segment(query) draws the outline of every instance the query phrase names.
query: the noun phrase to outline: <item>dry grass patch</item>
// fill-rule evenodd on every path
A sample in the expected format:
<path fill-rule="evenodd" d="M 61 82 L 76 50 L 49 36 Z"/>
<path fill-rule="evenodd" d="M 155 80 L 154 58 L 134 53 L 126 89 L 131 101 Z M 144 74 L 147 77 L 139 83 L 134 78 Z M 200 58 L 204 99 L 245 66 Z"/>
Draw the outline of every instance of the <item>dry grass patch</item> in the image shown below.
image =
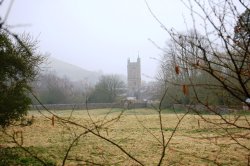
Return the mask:
<path fill-rule="evenodd" d="M 128 110 L 117 120 L 109 123 L 96 130 L 94 128 L 93 121 L 96 125 L 104 123 L 118 116 L 121 110 L 117 109 L 110 110 L 108 109 L 102 109 L 98 110 L 90 110 L 88 115 L 87 111 L 54 111 L 54 113 L 60 117 L 66 118 L 92 129 L 96 132 L 118 144 L 145 165 L 155 165 L 158 163 L 162 149 L 161 143 L 162 139 L 159 124 L 159 117 L 155 110 L 146 109 Z M 245 134 L 246 131 L 232 127 L 226 131 L 212 124 L 205 122 L 196 115 L 187 115 L 177 130 L 166 151 L 166 155 L 163 165 L 215 165 L 219 164 L 234 165 L 246 165 L 249 151 L 238 145 L 231 138 L 223 135 L 229 132 L 235 135 Z M 16 130 L 22 130 L 24 139 L 23 146 L 31 150 L 36 155 L 43 159 L 48 159 L 57 165 L 61 165 L 64 157 L 69 146 L 78 135 L 86 130 L 80 127 L 63 123 L 55 117 L 55 124 L 53 127 L 51 120 L 45 117 L 51 118 L 52 115 L 45 111 L 41 113 L 31 110 L 28 116 L 35 116 L 35 121 L 31 126 L 21 127 L 13 127 L 8 129 L 7 133 L 11 134 Z M 108 142 L 88 132 L 80 138 L 74 145 L 69 153 L 66 165 L 89 164 L 97 163 L 107 165 L 136 165 L 136 162 L 132 160 L 119 149 Z M 166 140 L 170 137 L 178 121 L 177 114 L 162 114 L 163 126 L 163 130 Z M 10 138 L 1 133 L 0 142 L 3 150 L 9 147 L 16 147 L 16 144 L 10 142 Z M 250 147 L 250 141 L 240 140 L 245 146 Z M 203 115 L 218 121 L 220 121 L 215 115 Z M 246 116 L 249 120 L 250 116 Z"/>

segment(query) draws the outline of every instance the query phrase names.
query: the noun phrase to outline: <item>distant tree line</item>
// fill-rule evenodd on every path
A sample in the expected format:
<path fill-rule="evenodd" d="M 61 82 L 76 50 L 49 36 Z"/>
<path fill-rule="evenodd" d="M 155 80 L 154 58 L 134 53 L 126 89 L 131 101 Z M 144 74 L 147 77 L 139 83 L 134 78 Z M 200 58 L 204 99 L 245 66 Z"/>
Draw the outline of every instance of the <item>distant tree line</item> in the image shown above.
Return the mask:
<path fill-rule="evenodd" d="M 83 103 L 87 102 L 92 103 L 111 103 L 119 100 L 124 97 L 125 88 L 125 84 L 122 80 L 118 75 L 107 75 L 101 76 L 99 80 L 95 86 L 86 81 L 73 81 L 69 80 L 66 76 L 62 77 L 57 76 L 56 73 L 52 73 L 41 74 L 37 80 L 33 84 L 33 88 L 37 97 L 38 97 L 43 104 L 66 104 Z M 34 98 L 33 103 L 35 104 L 39 104 Z"/>
<path fill-rule="evenodd" d="M 124 98 L 126 97 L 126 93 L 125 84 L 118 75 L 105 75 L 100 78 L 98 82 L 95 86 L 93 91 L 90 95 L 87 101 L 91 103 L 110 103 L 119 101 Z"/>

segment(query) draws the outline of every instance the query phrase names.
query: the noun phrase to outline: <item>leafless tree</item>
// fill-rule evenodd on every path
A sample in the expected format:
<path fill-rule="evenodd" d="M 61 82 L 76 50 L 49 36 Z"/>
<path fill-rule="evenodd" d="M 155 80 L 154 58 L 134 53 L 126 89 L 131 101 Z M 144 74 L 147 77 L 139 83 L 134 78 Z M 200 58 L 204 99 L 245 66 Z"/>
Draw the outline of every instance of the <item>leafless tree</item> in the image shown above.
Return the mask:
<path fill-rule="evenodd" d="M 189 100 L 186 106 L 198 115 L 205 122 L 213 125 L 214 129 L 221 129 L 216 138 L 223 140 L 230 140 L 245 152 L 241 154 L 246 156 L 246 163 L 249 163 L 250 148 L 248 142 L 249 138 L 249 134 L 242 134 L 249 133 L 250 129 L 249 116 L 245 115 L 249 113 L 250 103 L 248 102 L 250 95 L 250 30 L 250 14 L 249 1 L 240 0 L 236 1 L 230 0 L 209 1 L 193 0 L 182 1 L 185 6 L 189 9 L 191 18 L 193 22 L 191 29 L 187 29 L 187 33 L 179 32 L 173 29 L 168 29 L 157 17 L 147 4 L 150 11 L 153 16 L 163 29 L 167 31 L 171 38 L 168 46 L 164 53 L 164 57 L 162 61 L 162 77 L 166 87 L 179 87 L 179 89 Z M 209 118 L 203 114 L 201 110 L 204 110 L 211 114 L 215 115 L 219 120 Z M 223 99 L 224 106 L 220 106 L 215 102 L 211 100 L 217 97 Z M 210 140 L 216 136 L 203 135 L 194 140 L 199 141 L 203 138 Z M 236 113 L 243 109 L 241 105 L 246 105 L 247 110 L 244 114 Z M 239 130 L 243 130 L 243 133 L 231 132 L 232 129 Z M 223 130 L 226 134 L 220 134 Z M 218 96 L 219 93 L 224 95 Z"/>

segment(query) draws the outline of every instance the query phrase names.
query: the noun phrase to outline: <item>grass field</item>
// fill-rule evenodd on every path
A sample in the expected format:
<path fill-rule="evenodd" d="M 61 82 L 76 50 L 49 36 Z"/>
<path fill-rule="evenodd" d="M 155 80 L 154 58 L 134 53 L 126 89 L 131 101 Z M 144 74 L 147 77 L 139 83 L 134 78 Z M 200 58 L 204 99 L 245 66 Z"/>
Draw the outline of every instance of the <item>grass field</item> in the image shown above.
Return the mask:
<path fill-rule="evenodd" d="M 250 147 L 249 139 L 238 138 L 243 135 L 249 138 L 249 130 L 240 129 L 225 125 L 226 129 L 224 129 L 219 126 L 206 122 L 196 115 L 187 115 L 181 123 L 169 144 L 162 165 L 248 165 L 250 152 L 246 149 Z M 118 120 L 110 122 L 98 129 L 92 130 L 118 144 L 142 163 L 146 165 L 156 165 L 159 161 L 162 151 L 161 141 L 162 137 L 159 122 L 159 116 L 155 110 L 147 109 L 137 109 L 135 110 L 126 110 Z M 51 118 L 51 114 L 45 111 L 42 114 L 37 111 L 30 111 L 28 117 L 34 116 L 34 122 L 32 125 L 23 127 L 12 127 L 7 130 L 8 135 L 13 135 L 14 131 L 22 130 L 23 136 L 23 147 L 33 155 L 45 161 L 47 165 L 62 165 L 63 160 L 69 146 L 78 135 L 86 130 L 84 128 L 70 124 L 63 123 L 56 117 L 54 127 L 51 120 L 44 116 Z M 82 135 L 75 143 L 68 155 L 65 165 L 93 165 L 97 164 L 104 165 L 137 165 L 137 163 L 124 154 L 121 150 L 110 143 L 90 133 Z M 0 133 L 0 165 L 41 165 L 43 164 L 12 142 L 10 137 L 3 133 Z M 97 125 L 103 124 L 111 119 L 117 117 L 122 110 L 116 109 L 89 110 L 90 115 L 86 111 L 53 111 L 57 116 L 72 120 L 90 129 L 94 128 L 93 122 Z M 163 130 L 166 142 L 169 138 L 174 130 L 179 118 L 184 114 L 175 114 L 165 110 L 162 116 Z M 245 125 L 245 119 L 250 120 L 250 115 L 243 116 L 238 119 L 238 124 Z M 221 119 L 214 115 L 203 115 L 208 118 L 220 123 Z M 228 119 L 236 117 L 234 115 L 225 115 L 224 117 Z M 16 140 L 20 143 L 22 138 L 17 135 Z M 227 135 L 235 136 L 236 140 Z M 241 145 L 236 144 L 236 141 L 240 141 Z"/>

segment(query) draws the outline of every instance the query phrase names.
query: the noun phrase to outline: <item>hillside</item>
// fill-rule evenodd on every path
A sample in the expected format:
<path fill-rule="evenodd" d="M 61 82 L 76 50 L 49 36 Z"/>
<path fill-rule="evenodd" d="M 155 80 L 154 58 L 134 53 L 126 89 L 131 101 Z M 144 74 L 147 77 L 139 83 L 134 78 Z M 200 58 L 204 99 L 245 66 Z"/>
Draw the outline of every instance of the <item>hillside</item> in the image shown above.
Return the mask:
<path fill-rule="evenodd" d="M 66 76 L 68 78 L 72 81 L 87 80 L 91 83 L 96 83 L 102 74 L 101 72 L 91 71 L 87 70 L 82 68 L 68 63 L 52 57 L 48 57 L 47 61 L 42 67 L 43 73 L 53 72 L 54 73 L 58 76 L 62 77 Z"/>

